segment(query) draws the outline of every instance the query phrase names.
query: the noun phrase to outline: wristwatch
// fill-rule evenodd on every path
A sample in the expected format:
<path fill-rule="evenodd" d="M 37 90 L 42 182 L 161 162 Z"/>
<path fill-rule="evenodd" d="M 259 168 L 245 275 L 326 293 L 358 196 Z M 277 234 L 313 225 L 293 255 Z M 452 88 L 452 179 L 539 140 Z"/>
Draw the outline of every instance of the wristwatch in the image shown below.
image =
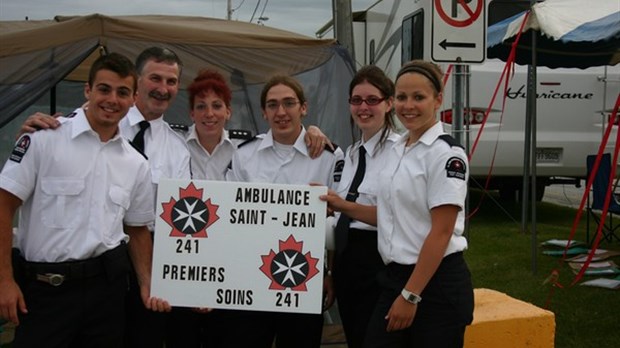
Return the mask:
<path fill-rule="evenodd" d="M 401 294 L 406 301 L 412 304 L 417 305 L 420 301 L 421 303 L 422 299 L 421 296 L 407 290 L 408 289 L 403 288 L 403 291 L 402 289 Z"/>

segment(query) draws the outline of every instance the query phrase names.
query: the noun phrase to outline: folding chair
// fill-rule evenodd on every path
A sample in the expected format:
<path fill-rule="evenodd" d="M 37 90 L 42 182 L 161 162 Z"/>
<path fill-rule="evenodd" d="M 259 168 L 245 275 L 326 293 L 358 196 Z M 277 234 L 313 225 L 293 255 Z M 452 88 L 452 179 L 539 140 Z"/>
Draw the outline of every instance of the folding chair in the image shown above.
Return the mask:
<path fill-rule="evenodd" d="M 602 229 L 603 237 L 606 241 L 611 242 L 615 239 L 620 242 L 620 239 L 615 231 L 620 228 L 620 224 L 614 226 L 613 221 L 613 214 L 620 215 L 620 204 L 616 199 L 614 192 L 612 191 L 610 203 L 608 210 L 608 221 L 601 221 L 600 213 L 603 209 L 606 195 L 608 191 L 613 188 L 609 181 L 611 170 L 611 156 L 608 152 L 602 155 L 600 164 L 592 185 L 592 201 L 588 195 L 588 206 L 586 240 L 589 245 L 590 241 L 589 239 L 590 229 L 590 215 L 596 223 L 596 231 L 598 231 L 598 226 L 602 224 Z M 596 159 L 596 155 L 589 155 L 587 158 L 587 173 L 589 179 Z"/>

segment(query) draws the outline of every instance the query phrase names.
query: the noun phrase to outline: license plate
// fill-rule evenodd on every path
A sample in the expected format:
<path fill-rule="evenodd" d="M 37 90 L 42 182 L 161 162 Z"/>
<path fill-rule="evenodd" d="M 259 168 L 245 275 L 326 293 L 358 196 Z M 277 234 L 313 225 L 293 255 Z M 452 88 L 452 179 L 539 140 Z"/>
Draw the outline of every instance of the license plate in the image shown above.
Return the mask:
<path fill-rule="evenodd" d="M 560 163 L 562 156 L 562 148 L 537 148 L 536 155 L 537 163 Z"/>

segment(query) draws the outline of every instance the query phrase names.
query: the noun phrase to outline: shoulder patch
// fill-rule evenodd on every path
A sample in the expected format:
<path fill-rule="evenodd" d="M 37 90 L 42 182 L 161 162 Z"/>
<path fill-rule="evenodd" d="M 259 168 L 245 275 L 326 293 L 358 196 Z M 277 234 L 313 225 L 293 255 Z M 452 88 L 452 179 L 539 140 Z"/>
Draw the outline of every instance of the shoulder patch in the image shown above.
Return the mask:
<path fill-rule="evenodd" d="M 73 112 L 71 113 L 70 113 L 67 115 L 62 117 L 68 118 L 72 118 L 77 115 L 77 112 Z"/>
<path fill-rule="evenodd" d="M 182 124 L 169 123 L 170 128 L 174 130 L 179 132 L 186 133 L 189 129 L 188 125 Z"/>
<path fill-rule="evenodd" d="M 458 157 L 451 157 L 447 161 L 445 166 L 447 178 L 455 178 L 465 180 L 465 174 L 467 169 L 464 160 Z"/>
<path fill-rule="evenodd" d="M 20 163 L 23 157 L 26 153 L 31 143 L 31 139 L 29 135 L 23 135 L 16 143 L 11 154 L 9 158 L 10 160 L 15 162 Z"/>
<path fill-rule="evenodd" d="M 336 143 L 332 143 L 333 147 L 333 149 L 327 144 L 325 144 L 324 149 L 325 150 L 331 153 L 334 153 L 339 147 Z"/>
<path fill-rule="evenodd" d="M 256 140 L 261 139 L 256 136 L 253 136 L 253 137 L 241 143 L 236 147 L 239 148 L 240 148 Z"/>
<path fill-rule="evenodd" d="M 253 135 L 251 131 L 244 130 L 238 129 L 230 129 L 229 128 L 228 133 L 229 138 L 234 139 L 239 139 L 248 140 L 253 138 Z"/>
<path fill-rule="evenodd" d="M 333 176 L 334 182 L 339 182 L 341 181 L 341 177 L 343 170 L 345 162 L 344 160 L 338 160 L 335 165 L 334 170 Z"/>
<path fill-rule="evenodd" d="M 132 141 L 128 141 L 129 144 L 140 154 L 147 160 L 148 160 L 148 156 L 135 146 L 133 142 Z"/>
<path fill-rule="evenodd" d="M 450 135 L 446 134 L 444 134 L 438 137 L 438 138 L 444 141 L 450 145 L 452 147 L 459 147 L 464 149 L 464 147 L 454 138 Z"/>

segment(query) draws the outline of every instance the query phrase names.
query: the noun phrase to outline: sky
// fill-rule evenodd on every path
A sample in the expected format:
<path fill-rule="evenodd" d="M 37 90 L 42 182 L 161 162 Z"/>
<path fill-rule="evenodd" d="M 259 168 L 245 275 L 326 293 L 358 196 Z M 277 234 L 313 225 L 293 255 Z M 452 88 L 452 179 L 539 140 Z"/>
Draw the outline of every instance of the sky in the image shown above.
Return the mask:
<path fill-rule="evenodd" d="M 160 14 L 222 18 L 227 16 L 227 0 L 171 0 L 165 1 L 155 0 L 10 0 L 0 0 L 0 20 L 23 20 L 27 17 L 31 20 L 53 19 L 55 15 L 83 15 L 97 13 L 114 16 L 119 15 Z M 332 0 L 231 0 L 233 11 L 231 19 L 248 22 L 253 18 L 252 22 L 257 23 L 262 16 L 262 24 L 314 37 L 316 31 L 332 18 Z M 364 10 L 377 0 L 352 0 L 352 11 Z"/>

